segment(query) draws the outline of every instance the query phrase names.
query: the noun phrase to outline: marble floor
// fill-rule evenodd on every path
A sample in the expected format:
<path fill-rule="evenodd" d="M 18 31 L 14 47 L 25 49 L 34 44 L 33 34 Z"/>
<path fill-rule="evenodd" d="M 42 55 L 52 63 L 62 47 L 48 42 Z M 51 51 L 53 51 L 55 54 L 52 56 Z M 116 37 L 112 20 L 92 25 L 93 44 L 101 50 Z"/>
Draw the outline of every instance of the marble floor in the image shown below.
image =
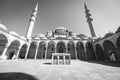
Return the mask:
<path fill-rule="evenodd" d="M 0 64 L 0 73 L 13 72 L 20 72 L 29 74 L 35 77 L 39 80 L 120 80 L 120 67 L 111 66 L 107 65 L 99 64 L 88 62 L 81 61 L 77 60 L 71 60 L 71 65 L 51 65 L 51 60 L 25 60 L 27 61 L 21 60 L 17 60 L 11 61 L 13 60 L 2 61 L 1 59 Z"/>

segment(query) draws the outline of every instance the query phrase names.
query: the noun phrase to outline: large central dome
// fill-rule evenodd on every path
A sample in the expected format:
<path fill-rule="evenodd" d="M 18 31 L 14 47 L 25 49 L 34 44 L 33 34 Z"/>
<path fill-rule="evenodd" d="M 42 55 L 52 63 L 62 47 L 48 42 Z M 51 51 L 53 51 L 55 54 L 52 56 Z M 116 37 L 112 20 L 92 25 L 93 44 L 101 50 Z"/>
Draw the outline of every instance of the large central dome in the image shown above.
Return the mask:
<path fill-rule="evenodd" d="M 59 27 L 55 29 L 55 34 L 60 35 L 62 35 L 67 34 L 68 30 L 66 28 L 62 27 Z"/>

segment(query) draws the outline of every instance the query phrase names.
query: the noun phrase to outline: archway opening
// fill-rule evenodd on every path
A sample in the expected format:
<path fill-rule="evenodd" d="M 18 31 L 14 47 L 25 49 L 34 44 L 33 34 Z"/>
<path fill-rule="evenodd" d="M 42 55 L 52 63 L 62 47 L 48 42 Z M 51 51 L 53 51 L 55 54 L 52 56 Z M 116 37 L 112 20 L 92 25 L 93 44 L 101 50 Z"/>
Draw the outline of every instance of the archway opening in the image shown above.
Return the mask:
<path fill-rule="evenodd" d="M 52 53 L 55 53 L 55 42 L 51 41 L 48 43 L 47 53 L 47 57 L 45 58 L 50 59 L 51 59 L 52 55 Z"/>
<path fill-rule="evenodd" d="M 57 45 L 57 53 L 66 53 L 66 50 L 65 43 L 61 41 L 61 43 L 60 41 Z"/>
<path fill-rule="evenodd" d="M 86 52 L 87 60 L 95 60 L 96 57 L 95 54 L 94 50 L 93 45 L 91 42 L 87 42 L 86 45 Z"/>
<path fill-rule="evenodd" d="M 96 44 L 95 48 L 96 50 L 97 60 L 104 60 L 104 53 L 101 46 L 98 44 Z"/>
<path fill-rule="evenodd" d="M 14 40 L 16 41 L 13 41 L 10 45 L 7 50 L 7 53 L 6 54 L 8 59 L 12 59 L 14 55 L 17 56 L 17 54 L 20 44 L 18 40 Z"/>
<path fill-rule="evenodd" d="M 116 55 L 116 51 L 117 51 L 113 43 L 107 40 L 103 43 L 103 45 L 105 54 L 105 58 L 106 60 L 110 60 L 110 57 L 113 53 L 116 60 L 117 59 Z"/>
<path fill-rule="evenodd" d="M 78 59 L 83 60 L 85 60 L 85 50 L 82 42 L 77 42 L 76 46 L 77 54 Z"/>
<path fill-rule="evenodd" d="M 44 59 L 45 57 L 46 47 L 46 43 L 43 41 L 39 43 L 39 46 L 37 54 L 37 59 Z"/>
<path fill-rule="evenodd" d="M 120 52 L 120 35 L 117 39 L 117 40 L 116 44 Z"/>
<path fill-rule="evenodd" d="M 0 57 L 2 55 L 7 43 L 8 43 L 8 40 L 6 36 L 2 34 L 0 34 Z"/>
<path fill-rule="evenodd" d="M 68 42 L 67 47 L 67 51 L 69 52 L 66 52 L 71 54 L 71 59 L 76 59 L 75 46 L 73 41 L 69 41 L 71 42 Z"/>
<path fill-rule="evenodd" d="M 30 46 L 27 58 L 30 59 L 34 59 L 35 57 L 36 50 L 37 46 L 37 43 L 36 42 L 32 42 Z"/>
<path fill-rule="evenodd" d="M 24 59 L 27 51 L 27 44 L 26 44 L 22 45 L 22 46 L 19 53 L 19 57 L 17 58 Z"/>

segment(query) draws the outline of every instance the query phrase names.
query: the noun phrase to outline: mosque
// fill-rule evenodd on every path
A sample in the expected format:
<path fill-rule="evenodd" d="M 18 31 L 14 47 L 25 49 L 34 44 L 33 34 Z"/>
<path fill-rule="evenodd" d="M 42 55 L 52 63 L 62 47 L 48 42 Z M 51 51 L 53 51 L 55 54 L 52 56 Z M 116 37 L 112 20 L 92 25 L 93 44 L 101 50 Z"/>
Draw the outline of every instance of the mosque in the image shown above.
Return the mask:
<path fill-rule="evenodd" d="M 92 20 L 90 12 L 86 5 L 87 4 L 84 4 L 86 17 L 87 18 L 87 22 L 89 26 L 91 34 L 91 37 L 89 37 L 81 35 L 77 35 L 73 32 L 63 27 L 59 27 L 52 31 L 49 31 L 45 34 L 47 35 L 39 34 L 35 35 L 37 36 L 31 37 L 31 36 L 33 28 L 35 23 L 38 10 L 38 4 L 36 4 L 35 8 L 32 13 L 27 32 L 25 36 L 19 36 L 16 32 L 12 31 L 10 31 L 2 24 L 0 24 L 0 59 L 39 59 L 51 59 L 52 55 L 52 53 L 70 53 L 71 57 L 71 59 L 88 60 L 110 60 L 109 57 L 114 53 L 115 61 L 119 61 L 120 59 L 120 33 L 115 34 L 107 38 L 99 40 L 100 41 L 95 41 L 97 37 L 96 37 L 94 29 L 92 24 Z"/>

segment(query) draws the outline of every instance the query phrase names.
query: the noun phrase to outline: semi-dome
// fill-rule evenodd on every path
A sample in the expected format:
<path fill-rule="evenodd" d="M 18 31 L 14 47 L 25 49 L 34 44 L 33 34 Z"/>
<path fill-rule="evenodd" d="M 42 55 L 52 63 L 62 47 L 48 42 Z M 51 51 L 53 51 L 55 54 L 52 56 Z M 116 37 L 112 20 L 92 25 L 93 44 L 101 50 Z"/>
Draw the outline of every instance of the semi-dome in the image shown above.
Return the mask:
<path fill-rule="evenodd" d="M 13 31 L 10 31 L 9 33 L 16 36 L 19 36 L 19 34 Z"/>
<path fill-rule="evenodd" d="M 47 39 L 44 34 L 38 34 L 33 38 L 38 39 L 38 38 L 41 39 Z"/>
<path fill-rule="evenodd" d="M 7 29 L 4 25 L 0 23 L 0 28 L 1 28 L 5 30 L 7 30 Z"/>

